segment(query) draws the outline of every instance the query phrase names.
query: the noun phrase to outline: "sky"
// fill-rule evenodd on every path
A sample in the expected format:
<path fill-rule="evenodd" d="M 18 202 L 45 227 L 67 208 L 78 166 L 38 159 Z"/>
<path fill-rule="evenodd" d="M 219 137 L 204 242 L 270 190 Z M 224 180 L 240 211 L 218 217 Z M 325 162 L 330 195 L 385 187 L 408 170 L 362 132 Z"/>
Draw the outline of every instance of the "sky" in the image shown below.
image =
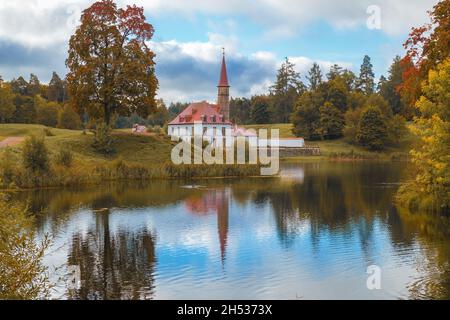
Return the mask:
<path fill-rule="evenodd" d="M 245 97 L 266 92 L 275 79 L 277 70 L 286 56 L 292 61 L 305 82 L 307 73 L 313 62 L 317 62 L 325 74 L 331 65 L 336 63 L 357 73 L 365 54 L 371 57 L 376 77 L 386 73 L 394 57 L 404 53 L 403 44 L 411 28 L 428 22 L 427 11 L 431 9 L 439 0 L 177 0 L 116 0 L 119 7 L 134 4 L 144 7 L 146 18 L 155 28 L 155 35 L 148 45 L 156 54 L 156 70 L 159 83 L 158 97 L 163 98 L 166 103 L 179 101 L 186 102 L 205 100 L 213 102 L 216 98 L 222 51 L 225 47 L 232 97 Z M 63 77 L 67 72 L 65 65 L 68 40 L 78 25 L 81 12 L 95 1 L 86 0 L 0 0 L 0 74 L 4 80 L 10 80 L 21 75 L 28 79 L 30 73 L 36 74 L 42 82 L 48 82 L 54 70 Z"/>

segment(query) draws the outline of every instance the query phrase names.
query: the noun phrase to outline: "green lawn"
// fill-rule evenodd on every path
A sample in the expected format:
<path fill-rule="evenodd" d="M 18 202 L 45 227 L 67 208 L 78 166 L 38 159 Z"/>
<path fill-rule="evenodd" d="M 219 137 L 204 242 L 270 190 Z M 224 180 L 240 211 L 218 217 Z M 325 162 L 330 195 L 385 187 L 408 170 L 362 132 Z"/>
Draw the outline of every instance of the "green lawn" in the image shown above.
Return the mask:
<path fill-rule="evenodd" d="M 257 134 L 259 129 L 265 129 L 269 130 L 274 129 L 278 129 L 280 138 L 291 138 L 295 137 L 292 132 L 292 124 L 260 124 L 258 125 L 245 125 L 244 127 L 248 129 L 252 129 L 257 131 Z"/>
<path fill-rule="evenodd" d="M 321 158 L 336 154 L 347 154 L 352 152 L 359 155 L 369 158 L 390 158 L 395 154 L 407 154 L 416 139 L 411 133 L 399 147 L 389 147 L 381 152 L 373 152 L 359 146 L 348 143 L 344 138 L 335 140 L 317 141 L 305 141 L 307 145 L 318 145 L 321 149 Z M 280 138 L 293 138 L 295 137 L 292 131 L 292 124 L 260 124 L 258 125 L 246 125 L 245 128 L 257 130 L 260 129 L 279 129 Z M 308 158 L 320 159 L 320 157 L 308 157 Z M 300 157 L 303 159 L 307 157 Z"/>
<path fill-rule="evenodd" d="M 91 146 L 93 137 L 90 133 L 83 135 L 82 131 L 51 128 L 52 135 L 45 138 L 50 151 L 55 152 L 62 148 L 67 148 L 74 152 L 76 158 L 83 161 L 85 164 L 103 162 L 121 158 L 127 161 L 147 165 L 160 164 L 170 160 L 170 154 L 172 147 L 171 142 L 166 138 L 158 136 L 134 136 L 129 134 L 130 129 L 115 130 L 115 143 L 116 153 L 109 156 L 102 155 L 94 151 Z M 400 147 L 388 148 L 381 153 L 371 152 L 361 147 L 350 144 L 343 139 L 327 141 L 306 141 L 307 144 L 320 146 L 322 156 L 319 158 L 327 158 L 331 155 L 352 153 L 370 158 L 374 157 L 389 158 L 395 154 L 406 154 L 415 140 L 411 134 Z M 42 135 L 46 126 L 30 124 L 0 124 L 0 140 L 6 137 L 17 136 Z M 290 138 L 294 137 L 291 130 L 292 124 L 269 124 L 267 125 L 249 125 L 244 127 L 257 130 L 261 128 L 272 129 L 280 129 L 280 138 Z M 19 145 L 13 148 L 20 148 Z M 316 159 L 317 157 L 307 157 Z"/>
<path fill-rule="evenodd" d="M 135 136 L 128 134 L 123 130 L 118 130 L 114 136 L 116 152 L 109 156 L 99 154 L 91 147 L 93 136 L 91 133 L 84 135 L 81 130 L 70 130 L 51 128 L 52 136 L 45 137 L 46 144 L 51 152 L 56 152 L 61 148 L 69 149 L 73 152 L 76 158 L 85 162 L 86 164 L 113 160 L 119 158 L 144 165 L 160 164 L 166 161 L 170 160 L 170 153 L 172 148 L 172 144 L 168 139 L 157 136 Z M 46 127 L 41 125 L 27 124 L 0 124 L 0 140 L 9 137 L 26 137 L 30 135 L 42 136 Z M 21 149 L 20 144 L 13 149 Z"/>
<path fill-rule="evenodd" d="M 9 137 L 19 137 L 33 135 L 41 135 L 46 127 L 42 125 L 32 124 L 0 124 L 0 137 L 4 138 Z M 56 136 L 63 136 L 72 135 L 78 133 L 79 131 L 70 130 L 64 129 L 51 128 L 52 133 Z"/>

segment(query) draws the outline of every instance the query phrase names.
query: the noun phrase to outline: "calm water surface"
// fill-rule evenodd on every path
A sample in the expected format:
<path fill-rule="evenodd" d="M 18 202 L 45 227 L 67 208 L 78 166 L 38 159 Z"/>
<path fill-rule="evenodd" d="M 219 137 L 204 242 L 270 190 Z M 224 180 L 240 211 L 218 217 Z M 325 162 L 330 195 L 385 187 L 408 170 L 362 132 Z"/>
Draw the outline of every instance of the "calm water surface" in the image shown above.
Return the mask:
<path fill-rule="evenodd" d="M 281 178 L 187 181 L 159 181 L 146 184 L 119 184 L 76 190 L 51 190 L 17 194 L 19 200 L 29 200 L 32 212 L 40 212 L 36 227 L 40 235 L 50 234 L 54 243 L 44 260 L 52 271 L 52 279 L 57 287 L 53 297 L 63 299 L 340 299 L 367 299 L 450 298 L 450 218 L 404 212 L 395 207 L 392 200 L 406 170 L 403 163 L 320 163 L 283 165 Z M 367 268 L 370 264 L 380 266 L 382 273 L 380 290 L 367 290 Z M 69 290 L 68 266 L 78 266 L 81 276 L 80 287 Z"/>

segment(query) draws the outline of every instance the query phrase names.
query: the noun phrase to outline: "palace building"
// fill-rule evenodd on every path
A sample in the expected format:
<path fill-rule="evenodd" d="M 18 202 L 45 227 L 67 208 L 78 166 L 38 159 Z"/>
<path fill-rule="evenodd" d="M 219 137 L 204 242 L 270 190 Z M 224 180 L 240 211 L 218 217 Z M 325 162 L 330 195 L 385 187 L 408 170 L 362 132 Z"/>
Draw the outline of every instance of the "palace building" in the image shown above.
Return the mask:
<path fill-rule="evenodd" d="M 201 136 L 203 140 L 212 143 L 222 144 L 225 137 L 244 137 L 253 146 L 270 146 L 272 141 L 265 139 L 258 139 L 256 132 L 237 126 L 230 121 L 230 97 L 229 93 L 230 87 L 228 79 L 225 57 L 225 53 L 223 53 L 220 75 L 219 79 L 217 100 L 216 104 L 212 104 L 205 101 L 192 103 L 168 124 L 168 135 L 181 139 L 185 141 L 190 141 L 194 136 L 199 137 Z M 305 146 L 303 138 L 293 138 L 289 139 L 278 139 L 277 146 L 281 148 L 301 148 Z"/>
<path fill-rule="evenodd" d="M 205 101 L 192 103 L 173 120 L 168 125 L 168 135 L 175 136 L 187 140 L 194 136 L 203 136 L 204 140 L 211 142 L 216 138 L 220 139 L 233 129 L 233 125 L 230 121 L 230 101 L 229 92 L 230 86 L 228 80 L 225 56 L 223 53 L 222 63 L 218 87 L 218 91 L 217 104 L 211 104 Z"/>

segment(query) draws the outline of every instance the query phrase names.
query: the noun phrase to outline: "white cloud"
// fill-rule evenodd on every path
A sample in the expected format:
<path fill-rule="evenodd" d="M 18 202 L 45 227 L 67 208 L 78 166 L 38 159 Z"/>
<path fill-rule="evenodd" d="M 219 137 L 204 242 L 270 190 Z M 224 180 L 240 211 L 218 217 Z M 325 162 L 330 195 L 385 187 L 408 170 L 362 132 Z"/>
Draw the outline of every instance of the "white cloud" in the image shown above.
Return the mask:
<path fill-rule="evenodd" d="M 214 42 L 215 37 L 221 38 L 221 35 L 216 35 L 205 42 L 178 42 L 174 40 L 163 42 L 151 42 L 150 47 L 156 52 L 157 72 L 160 84 L 159 96 L 168 101 L 183 101 L 206 100 L 213 102 L 216 97 L 216 86 L 218 82 L 223 41 Z M 231 87 L 231 95 L 235 97 L 245 96 L 249 97 L 252 95 L 266 93 L 275 78 L 277 69 L 281 66 L 283 61 L 270 51 L 258 51 L 247 56 L 241 53 L 237 44 L 231 50 L 227 50 L 227 61 L 228 71 Z M 317 62 L 325 74 L 335 62 L 345 68 L 351 68 L 353 64 L 343 61 L 331 61 L 315 60 L 309 57 L 294 56 L 289 58 L 295 65 L 296 70 L 302 74 L 304 80 L 313 63 Z M 224 37 L 225 42 L 233 40 Z"/>
<path fill-rule="evenodd" d="M 147 12 L 154 14 L 163 13 L 174 13 L 187 16 L 193 16 L 198 13 L 222 15 L 241 16 L 262 26 L 268 36 L 275 37 L 284 37 L 294 35 L 300 31 L 302 26 L 313 21 L 325 21 L 337 28 L 353 28 L 359 26 L 365 26 L 368 15 L 365 10 L 371 5 L 377 5 L 381 8 L 382 31 L 390 35 L 406 34 L 411 27 L 420 25 L 427 21 L 427 12 L 438 0 L 334 0 L 258 0 L 252 1 L 230 0 L 226 1 L 194 0 L 189 1 L 181 0 L 119 0 L 118 5 L 136 4 L 144 6 Z M 0 39 L 11 41 L 28 46 L 44 46 L 54 43 L 66 41 L 74 29 L 77 18 L 82 10 L 95 1 L 89 0 L 1 0 L 0 5 Z M 227 18 L 226 23 L 229 28 L 234 28 L 235 20 Z"/>

